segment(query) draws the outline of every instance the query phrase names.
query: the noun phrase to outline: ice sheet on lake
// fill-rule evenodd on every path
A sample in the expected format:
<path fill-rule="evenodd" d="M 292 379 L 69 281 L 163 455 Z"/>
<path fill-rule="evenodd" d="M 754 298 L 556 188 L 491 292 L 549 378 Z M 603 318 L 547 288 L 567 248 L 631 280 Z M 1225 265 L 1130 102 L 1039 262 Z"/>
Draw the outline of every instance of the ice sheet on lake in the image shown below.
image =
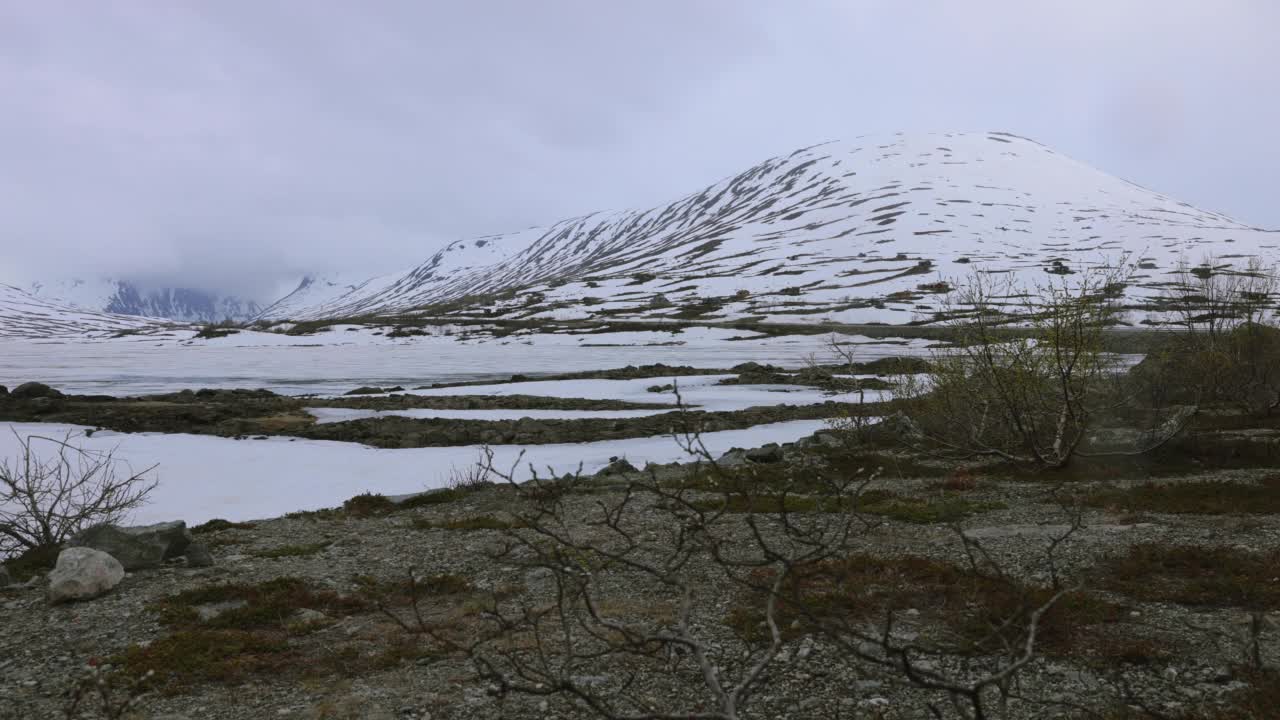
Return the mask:
<path fill-rule="evenodd" d="M 138 470 L 156 464 L 159 483 L 148 504 L 133 515 L 131 522 L 144 523 L 181 519 L 193 524 L 216 518 L 239 520 L 274 517 L 293 511 L 336 506 L 351 497 L 366 491 L 398 495 L 447 486 L 454 471 L 476 463 L 480 453 L 476 446 L 442 448 L 378 449 L 348 443 L 281 438 L 246 440 L 183 434 L 121 434 L 96 431 L 90 438 L 76 438 L 75 443 L 95 452 L 116 449 L 118 458 Z M 530 464 L 544 473 L 549 466 L 559 473 L 574 471 L 580 463 L 587 473 L 603 468 L 614 457 L 625 457 L 640 467 L 647 461 L 664 463 L 688 458 L 673 438 L 667 436 L 574 444 L 493 447 L 499 467 L 510 467 L 523 450 L 525 457 L 518 471 L 520 479 L 528 478 Z M 733 447 L 752 447 L 771 442 L 791 442 L 825 427 L 823 420 L 789 422 L 705 434 L 702 438 L 710 452 L 720 454 Z M 84 431 L 74 426 L 47 424 L 11 424 L 19 436 L 60 437 L 68 431 Z M 8 424 L 0 425 L 0 457 L 15 455 L 17 439 Z"/>
<path fill-rule="evenodd" d="M 420 390 L 411 393 L 425 396 L 472 395 L 490 396 L 520 394 L 567 398 L 675 403 L 676 397 L 673 391 L 649 392 L 649 388 L 672 384 L 679 392 L 679 398 L 687 407 L 710 411 L 734 411 L 751 407 L 775 405 L 811 405 L 828 401 L 857 402 L 859 398 L 857 393 L 832 393 L 813 387 L 773 384 L 739 385 L 719 385 L 721 381 L 737 377 L 733 375 L 705 375 L 623 380 L 590 379 L 559 381 L 541 381 Z M 881 400 L 883 393 L 869 390 L 864 396 L 867 402 Z"/>
<path fill-rule="evenodd" d="M 411 391 L 407 394 L 427 396 L 473 395 L 494 396 L 521 394 L 549 397 L 675 404 L 677 398 L 673 391 L 650 392 L 649 388 L 670 384 L 679 388 L 679 399 L 687 409 L 719 412 L 774 405 L 811 405 L 831 401 L 857 403 L 860 399 L 857 393 L 830 393 L 816 388 L 786 385 L 718 385 L 721 380 L 736 376 L 728 375 L 685 376 L 662 379 L 541 381 Z M 584 410 L 458 409 L 399 409 L 382 411 L 341 408 L 307 408 L 308 412 L 324 423 L 388 416 L 482 420 L 543 419 L 613 419 L 641 417 L 673 411 L 669 409 L 592 411 Z M 869 390 L 865 395 L 865 402 L 884 400 L 887 393 Z"/>
<path fill-rule="evenodd" d="M 256 340 L 238 335 L 191 347 L 169 340 L 122 338 L 89 342 L 37 342 L 0 339 L 0 384 L 12 386 L 31 380 L 42 381 L 69 393 L 134 395 L 203 388 L 263 388 L 286 394 L 338 394 L 363 385 L 411 387 L 439 382 L 502 379 L 518 374 L 534 376 L 659 363 L 707 368 L 727 368 L 749 361 L 801 368 L 810 356 L 836 362 L 828 346 L 831 335 L 811 335 L 729 341 L 714 333 L 689 331 L 669 337 L 688 338 L 683 346 L 633 345 L 583 347 L 583 343 L 612 343 L 610 335 L 542 336 L 471 344 L 448 337 L 426 337 L 376 343 L 342 341 L 365 333 L 340 331 L 296 345 L 236 345 Z M 873 339 L 854 335 L 838 335 L 840 342 L 859 343 L 856 359 L 865 361 L 887 356 L 923 354 L 930 342 L 922 340 Z M 262 342 L 299 337 L 252 333 Z"/>
<path fill-rule="evenodd" d="M 491 421 L 495 420 L 542 419 L 622 419 L 648 416 L 670 411 L 664 409 L 642 410 L 606 410 L 598 411 L 543 409 L 426 409 L 420 408 L 388 410 L 383 411 L 348 408 L 334 408 L 320 407 L 305 409 L 322 424 L 381 417 L 403 417 L 421 419 L 447 419 Z"/>

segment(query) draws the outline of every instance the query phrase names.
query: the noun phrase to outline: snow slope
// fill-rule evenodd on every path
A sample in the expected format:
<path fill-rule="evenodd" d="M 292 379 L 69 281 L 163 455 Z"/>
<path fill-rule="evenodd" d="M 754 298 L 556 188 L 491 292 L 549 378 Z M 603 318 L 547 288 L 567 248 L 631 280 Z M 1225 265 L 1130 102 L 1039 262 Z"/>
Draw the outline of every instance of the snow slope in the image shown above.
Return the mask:
<path fill-rule="evenodd" d="M 57 339 L 112 337 L 124 333 L 153 333 L 173 329 L 174 323 L 157 319 L 92 311 L 54 300 L 38 297 L 12 286 L 0 284 L 0 338 Z"/>
<path fill-rule="evenodd" d="M 430 287 L 456 276 L 482 272 L 486 269 L 511 258 L 515 251 L 536 239 L 537 232 L 532 230 L 513 235 L 484 237 L 467 240 L 454 241 L 436 253 L 424 263 L 401 275 L 394 274 L 361 280 L 331 277 L 306 277 L 295 291 L 263 310 L 260 317 L 266 319 L 298 319 L 360 315 L 360 310 L 349 307 L 349 298 L 387 296 L 419 297 L 421 288 Z"/>
<path fill-rule="evenodd" d="M 1246 255 L 1280 261 L 1280 236 L 1191 206 L 1098 171 L 1026 138 L 994 132 L 874 136 L 814 146 L 772 159 L 671 204 L 644 211 L 598 213 L 559 222 L 548 228 L 455 242 L 419 266 L 402 273 L 356 283 L 307 284 L 263 312 L 263 319 L 325 319 L 412 311 L 511 318 L 612 319 L 698 318 L 702 320 L 756 318 L 777 321 L 902 322 L 931 319 L 942 293 L 976 269 L 1033 281 L 1127 258 L 1139 267 L 1128 294 L 1137 300 L 1157 292 L 1181 259 L 1194 264 L 1213 254 L 1225 265 L 1244 265 Z"/>

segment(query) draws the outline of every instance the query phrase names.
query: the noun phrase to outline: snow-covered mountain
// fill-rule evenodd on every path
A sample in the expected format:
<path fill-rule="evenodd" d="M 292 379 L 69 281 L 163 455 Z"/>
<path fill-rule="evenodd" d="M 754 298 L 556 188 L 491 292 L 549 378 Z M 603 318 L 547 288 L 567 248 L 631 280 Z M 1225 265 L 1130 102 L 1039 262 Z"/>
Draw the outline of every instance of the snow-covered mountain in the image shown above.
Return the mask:
<path fill-rule="evenodd" d="M 930 319 L 948 285 L 978 270 L 1034 280 L 1128 257 L 1140 268 L 1128 292 L 1134 299 L 1157 292 L 1182 259 L 1193 264 L 1212 254 L 1223 264 L 1244 264 L 1247 255 L 1280 261 L 1280 236 L 1196 208 L 1099 171 L 1033 141 L 1003 132 L 984 133 L 900 134 L 821 144 L 771 159 L 676 202 L 647 210 L 600 213 L 564 220 L 548 228 L 454 242 L 418 266 L 401 273 L 359 281 L 309 281 L 264 311 L 261 318 L 303 320 L 424 311 L 522 318 L 647 319 L 696 317 L 705 320 L 752 318 L 775 321 L 900 322 Z"/>
<path fill-rule="evenodd" d="M 176 325 L 159 319 L 92 311 L 66 303 L 36 296 L 13 286 L 0 284 L 0 338 L 55 339 L 109 337 L 122 334 L 153 333 L 171 330 Z"/>
<path fill-rule="evenodd" d="M 89 280 L 75 279 L 33 283 L 29 288 L 31 295 L 89 310 L 114 314 L 161 318 L 183 322 L 220 322 L 226 320 L 241 322 L 251 320 L 261 312 L 261 306 L 256 302 L 200 290 L 185 288 L 141 288 L 131 282 L 106 278 Z"/>

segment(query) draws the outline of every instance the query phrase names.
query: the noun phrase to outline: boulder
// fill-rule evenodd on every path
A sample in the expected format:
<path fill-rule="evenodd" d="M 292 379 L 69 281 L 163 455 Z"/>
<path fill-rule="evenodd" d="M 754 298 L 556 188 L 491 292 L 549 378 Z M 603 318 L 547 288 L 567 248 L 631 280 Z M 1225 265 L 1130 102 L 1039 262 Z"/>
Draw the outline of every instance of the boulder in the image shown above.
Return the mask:
<path fill-rule="evenodd" d="M 911 417 L 900 411 L 886 417 L 876 426 L 878 431 L 885 433 L 891 438 L 908 443 L 918 442 L 923 439 L 924 435 L 917 423 Z"/>
<path fill-rule="evenodd" d="M 601 476 L 632 475 L 639 472 L 636 467 L 624 458 L 612 457 L 608 465 L 599 471 L 597 475 Z"/>
<path fill-rule="evenodd" d="M 111 590 L 125 577 L 125 571 L 121 563 L 107 553 L 85 547 L 72 547 L 61 552 L 54 569 L 49 575 L 48 599 L 51 604 L 96 598 Z"/>
<path fill-rule="evenodd" d="M 747 450 L 745 454 L 745 459 L 750 462 L 758 464 L 769 464 L 781 462 L 783 459 L 783 453 L 781 447 L 775 443 L 771 443 L 761 447 Z"/>
<path fill-rule="evenodd" d="M 47 385 L 36 382 L 27 382 L 16 387 L 8 394 L 14 399 L 25 399 L 48 398 L 53 399 L 63 397 L 63 394 Z"/>
<path fill-rule="evenodd" d="M 826 429 L 817 431 L 813 435 L 800 439 L 796 444 L 801 447 L 808 447 L 817 446 L 833 448 L 839 448 L 845 445 L 835 430 Z"/>
<path fill-rule="evenodd" d="M 185 551 L 186 565 L 191 568 L 206 567 L 212 566 L 214 562 L 213 558 L 208 548 L 204 543 L 197 542 L 193 542 L 187 546 Z"/>
<path fill-rule="evenodd" d="M 159 566 L 162 562 L 176 558 L 185 553 L 193 539 L 184 521 L 173 521 L 154 525 L 131 527 L 120 527 L 108 524 L 93 526 L 77 534 L 68 544 L 73 547 L 86 547 L 106 552 L 115 558 L 129 571 Z"/>

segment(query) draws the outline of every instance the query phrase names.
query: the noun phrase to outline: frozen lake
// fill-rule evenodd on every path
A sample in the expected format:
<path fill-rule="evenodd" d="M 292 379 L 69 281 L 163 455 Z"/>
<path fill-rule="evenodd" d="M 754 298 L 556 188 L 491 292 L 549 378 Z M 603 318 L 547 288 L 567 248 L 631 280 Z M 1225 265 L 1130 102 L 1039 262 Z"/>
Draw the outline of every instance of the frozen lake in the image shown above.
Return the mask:
<path fill-rule="evenodd" d="M 506 379 L 515 373 L 532 376 L 658 363 L 722 369 L 750 361 L 796 368 L 813 356 L 824 362 L 836 361 L 828 335 L 728 340 L 742 333 L 719 331 L 566 336 L 537 335 L 470 343 L 446 336 L 391 340 L 352 333 L 318 340 L 248 333 L 209 342 L 190 342 L 188 338 L 125 338 L 93 342 L 0 341 L 0 383 L 10 387 L 28 380 L 42 381 L 69 393 L 131 395 L 199 388 L 265 388 L 289 394 L 339 394 L 360 385 L 414 385 L 467 380 Z M 90 450 L 117 450 L 119 459 L 138 469 L 157 465 L 158 486 L 149 505 L 135 514 L 136 523 L 182 518 L 194 524 L 217 516 L 234 520 L 268 517 L 296 510 L 332 506 L 365 490 L 398 495 L 446 485 L 456 470 L 476 462 L 480 448 L 471 446 L 387 450 L 346 443 L 275 437 L 262 441 L 191 435 L 125 434 L 102 431 L 75 441 Z M 525 453 L 518 477 L 528 478 L 528 463 L 566 473 L 581 464 L 588 473 L 605 466 L 611 457 L 627 457 L 637 464 L 689 459 L 672 437 L 658 436 L 588 443 L 494 447 L 498 460 L 506 465 Z M 839 398 L 812 388 L 789 386 L 717 386 L 720 375 L 680 379 L 686 401 L 705 409 L 726 410 L 757 405 L 818 403 Z M 655 379 L 518 383 L 419 393 L 424 395 L 519 393 L 669 403 L 670 396 L 646 392 Z M 823 420 L 802 420 L 706 434 L 703 438 L 712 452 L 795 440 L 824 427 Z M 858 360 L 924 352 L 925 342 L 837 336 L 839 343 L 856 346 Z M 0 423 L 0 458 L 14 453 L 18 435 L 57 436 L 82 429 L 63 425 Z M 530 410 L 450 411 L 415 410 L 399 413 L 427 417 L 525 417 L 540 414 Z M 371 412 L 317 410 L 326 421 L 377 415 Z M 544 411 L 545 416 L 602 418 L 612 413 Z M 648 411 L 621 411 L 616 416 L 644 415 Z"/>
<path fill-rule="evenodd" d="M 264 440 L 234 440 L 229 438 L 176 434 L 128 434 L 100 431 L 87 438 L 79 434 L 71 438 L 74 445 L 95 452 L 114 451 L 122 467 L 140 471 L 155 464 L 154 478 L 159 482 L 146 505 L 134 513 L 130 521 L 141 524 L 179 519 L 195 524 L 215 518 L 246 520 L 274 517 L 288 512 L 336 506 L 352 496 L 368 491 L 390 495 L 414 493 L 447 486 L 455 472 L 476 464 L 481 457 L 479 446 L 384 450 L 348 443 L 275 437 Z M 625 457 L 636 464 L 693 460 L 673 437 L 663 436 L 587 443 L 520 446 L 493 446 L 496 467 L 506 471 L 514 466 L 518 481 L 530 478 L 532 466 L 545 478 L 548 467 L 560 475 L 581 468 L 587 474 L 601 469 L 614 457 Z M 717 455 L 735 447 L 754 447 L 770 442 L 791 442 L 825 427 L 826 422 L 807 419 L 702 435 L 707 450 Z M 0 424 L 0 457 L 12 456 L 18 450 L 17 437 L 37 436 L 59 438 L 85 430 L 74 426 L 32 423 Z M 50 444 L 36 440 L 36 449 L 48 451 Z"/>
<path fill-rule="evenodd" d="M 0 384 L 11 387 L 25 381 L 42 381 L 68 393 L 133 395 L 203 388 L 264 388 L 285 394 L 338 394 L 362 385 L 410 387 L 440 382 L 507 379 L 515 373 L 533 376 L 658 363 L 722 369 L 750 361 L 799 368 L 812 356 L 829 363 L 836 360 L 828 345 L 833 336 L 821 335 L 726 340 L 743 333 L 718 331 L 675 335 L 648 333 L 659 338 L 616 337 L 608 335 L 546 336 L 468 343 L 445 337 L 416 338 L 398 342 L 324 342 L 301 337 L 280 345 L 276 337 L 248 334 L 203 344 L 185 344 L 169 340 L 130 338 L 91 342 L 45 342 L 0 340 Z M 885 340 L 839 335 L 838 342 L 856 344 L 858 360 L 923 353 L 926 341 Z"/>

